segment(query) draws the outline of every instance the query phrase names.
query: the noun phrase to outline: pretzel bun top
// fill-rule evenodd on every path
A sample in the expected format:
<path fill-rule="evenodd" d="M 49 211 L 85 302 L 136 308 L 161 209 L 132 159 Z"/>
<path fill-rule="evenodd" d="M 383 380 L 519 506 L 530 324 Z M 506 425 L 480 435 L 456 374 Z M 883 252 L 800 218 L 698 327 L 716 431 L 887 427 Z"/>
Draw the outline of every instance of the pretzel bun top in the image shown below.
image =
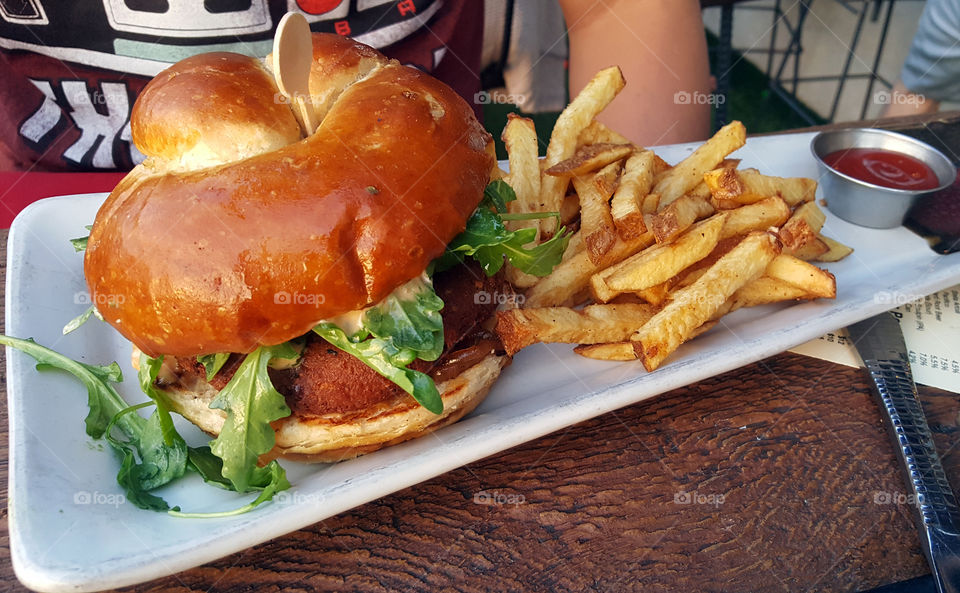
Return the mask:
<path fill-rule="evenodd" d="M 309 331 L 318 321 L 371 305 L 420 273 L 465 226 L 467 218 L 478 205 L 494 161 L 486 149 L 490 139 L 465 101 L 432 77 L 388 59 L 371 48 L 336 35 L 314 33 L 310 93 L 322 121 L 317 131 L 303 140 L 297 122 L 269 72 L 255 59 L 228 53 L 199 54 L 171 66 L 147 85 L 130 115 L 134 143 L 148 157 L 114 189 L 96 216 L 85 256 L 85 275 L 92 299 L 106 320 L 148 355 L 192 356 L 218 352 L 245 352 L 291 339 Z"/>

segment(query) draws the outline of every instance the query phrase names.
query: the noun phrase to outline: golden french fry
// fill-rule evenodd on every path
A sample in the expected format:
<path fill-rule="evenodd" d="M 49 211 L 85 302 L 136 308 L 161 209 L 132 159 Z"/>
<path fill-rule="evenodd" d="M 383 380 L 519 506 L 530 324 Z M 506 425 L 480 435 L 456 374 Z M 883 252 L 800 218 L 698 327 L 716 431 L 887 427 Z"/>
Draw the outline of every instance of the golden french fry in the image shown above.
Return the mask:
<path fill-rule="evenodd" d="M 670 294 L 671 281 L 667 281 L 645 289 L 635 292 L 635 296 L 643 301 L 652 305 L 659 306 L 666 301 Z"/>
<path fill-rule="evenodd" d="M 828 246 L 828 251 L 814 258 L 815 261 L 826 262 L 834 262 L 839 261 L 851 254 L 855 250 L 848 246 L 824 235 L 820 235 L 820 239 Z"/>
<path fill-rule="evenodd" d="M 649 372 L 658 368 L 665 358 L 684 342 L 690 338 L 698 328 L 710 319 L 738 289 L 761 275 L 780 250 L 779 242 L 772 234 L 754 231 L 713 265 L 693 284 L 674 293 L 671 301 L 646 324 L 630 337 L 638 357 Z"/>
<path fill-rule="evenodd" d="M 590 282 L 592 294 L 597 301 L 606 302 L 621 293 L 642 291 L 669 280 L 689 266 L 710 254 L 717 244 L 724 224 L 725 215 L 721 214 L 704 221 L 690 229 L 671 243 L 659 244 L 643 251 L 591 277 Z"/>
<path fill-rule="evenodd" d="M 655 213 L 659 205 L 660 195 L 655 193 L 650 193 L 642 200 L 641 210 L 644 215 Z"/>
<path fill-rule="evenodd" d="M 584 345 L 580 345 L 574 348 L 574 352 L 584 357 L 598 360 L 615 361 L 631 361 L 636 359 L 636 355 L 632 343 L 628 342 L 619 342 L 615 343 L 611 343 Z"/>
<path fill-rule="evenodd" d="M 588 305 L 581 311 L 565 307 L 556 307 L 528 309 L 515 309 L 498 312 L 496 330 L 501 339 L 508 354 L 512 355 L 523 348 L 537 342 L 556 343 L 597 343 L 627 340 L 632 333 L 650 319 L 656 311 L 655 307 L 645 304 Z"/>
<path fill-rule="evenodd" d="M 618 361 L 631 361 L 636 360 L 636 354 L 632 342 L 614 342 L 616 343 L 594 344 L 582 344 L 574 348 L 574 352 L 585 357 L 599 360 Z M 692 339 L 699 336 L 713 328 L 717 322 L 716 320 L 709 320 L 696 329 L 689 339 Z"/>
<path fill-rule="evenodd" d="M 600 143 L 588 145 L 581 147 L 569 158 L 543 171 L 546 175 L 571 177 L 585 175 L 602 168 L 629 155 L 633 150 L 633 145 L 627 144 Z"/>
<path fill-rule="evenodd" d="M 731 310 L 791 300 L 803 300 L 816 298 L 804 289 L 775 278 L 761 276 L 739 289 L 731 298 Z"/>
<path fill-rule="evenodd" d="M 728 168 L 720 168 L 705 173 L 703 179 L 710 189 L 713 199 L 720 203 L 729 203 L 749 204 L 771 196 L 782 197 L 791 207 L 807 201 L 813 201 L 817 185 L 815 180 L 804 178 L 785 178 L 765 175 L 753 170 L 739 170 Z"/>
<path fill-rule="evenodd" d="M 544 166 L 548 168 L 572 156 L 577 148 L 577 140 L 580 134 L 623 88 L 625 82 L 619 68 L 615 66 L 597 72 L 594 77 L 560 114 L 553 129 L 544 160 Z M 568 185 L 568 178 L 562 177 L 547 176 L 542 179 L 539 211 L 559 211 Z M 540 226 L 545 236 L 551 236 L 556 231 L 554 219 L 544 219 Z"/>
<path fill-rule="evenodd" d="M 533 121 L 510 113 L 501 137 L 507 150 L 510 171 L 504 179 L 513 189 L 518 199 L 508 203 L 509 213 L 529 213 L 537 211 L 539 200 L 541 176 L 538 153 L 538 140 Z M 536 283 L 540 278 L 520 271 L 507 263 L 505 272 L 509 283 L 520 288 L 526 288 Z M 507 221 L 506 225 L 511 231 L 523 228 L 537 228 L 537 234 L 534 243 L 539 241 L 539 219 L 522 221 Z"/>
<path fill-rule="evenodd" d="M 836 284 L 835 277 L 829 272 L 790 255 L 781 254 L 771 261 L 764 273 L 764 275 L 787 283 L 805 290 L 815 298 L 836 298 Z"/>
<path fill-rule="evenodd" d="M 714 208 L 706 199 L 685 194 L 660 211 L 644 217 L 646 227 L 654 234 L 655 240 L 659 243 L 668 242 L 691 226 L 695 222 L 714 213 Z"/>
<path fill-rule="evenodd" d="M 740 121 L 733 121 L 722 128 L 712 137 L 681 162 L 663 174 L 652 191 L 661 195 L 659 209 L 662 209 L 694 188 L 704 180 L 704 174 L 713 169 L 729 154 L 743 146 L 746 139 L 746 130 Z"/>
<path fill-rule="evenodd" d="M 604 255 L 600 265 L 593 264 L 588 257 L 585 249 L 581 249 L 561 262 L 550 275 L 543 278 L 527 292 L 524 307 L 570 306 L 578 303 L 576 297 L 588 288 L 591 276 L 604 267 L 612 265 L 650 246 L 653 242 L 652 233 L 647 233 L 628 241 L 616 240 L 612 248 Z M 579 231 L 571 240 L 578 237 Z M 567 252 L 572 251 L 569 246 Z M 578 240 L 582 246 L 582 241 Z"/>
<path fill-rule="evenodd" d="M 626 162 L 620 181 L 611 201 L 611 214 L 618 233 L 622 239 L 630 239 L 640 235 L 646 230 L 643 220 L 643 212 L 640 201 L 647 196 L 651 190 L 658 167 L 658 162 L 655 154 L 648 150 L 642 150 L 633 154 Z"/>
<path fill-rule="evenodd" d="M 778 227 L 788 220 L 791 214 L 789 206 L 782 198 L 772 197 L 754 203 L 731 210 L 724 210 L 726 216 L 724 228 L 721 234 L 722 238 L 727 238 L 739 235 L 743 235 L 751 231 L 765 230 L 770 227 Z"/>
<path fill-rule="evenodd" d="M 614 191 L 621 166 L 618 161 L 608 165 L 593 175 L 573 177 L 572 181 L 580 199 L 581 221 L 581 231 L 590 261 L 595 264 L 599 262 L 604 254 L 612 247 L 617 237 L 609 205 L 610 198 Z"/>
<path fill-rule="evenodd" d="M 818 239 L 818 233 L 816 229 L 811 228 L 807 221 L 803 218 L 791 217 L 778 231 L 778 236 L 783 244 L 785 252 L 792 255 L 796 250 L 811 242 Z"/>
<path fill-rule="evenodd" d="M 826 220 L 826 215 L 818 206 L 815 201 L 810 201 L 803 203 L 794 209 L 791 219 L 802 219 L 814 230 L 819 233 L 823 226 Z M 790 221 L 788 220 L 787 226 Z"/>
<path fill-rule="evenodd" d="M 593 120 L 589 124 L 579 135 L 577 139 L 577 147 L 593 144 L 605 143 L 624 144 L 631 143 L 626 137 L 610 129 L 599 121 Z"/>

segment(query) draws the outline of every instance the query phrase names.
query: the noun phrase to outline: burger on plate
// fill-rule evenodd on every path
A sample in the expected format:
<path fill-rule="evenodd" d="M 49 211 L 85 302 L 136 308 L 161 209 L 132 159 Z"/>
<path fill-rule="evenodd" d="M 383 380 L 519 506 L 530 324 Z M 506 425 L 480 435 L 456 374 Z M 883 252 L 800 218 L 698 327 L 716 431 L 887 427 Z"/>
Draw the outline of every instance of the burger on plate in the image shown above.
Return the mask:
<path fill-rule="evenodd" d="M 523 253 L 531 235 L 507 230 L 500 216 L 512 192 L 504 182 L 489 183 L 495 165 L 490 138 L 464 100 L 431 76 L 388 59 L 371 48 L 336 35 L 314 34 L 309 96 L 321 120 L 318 129 L 303 131 L 270 71 L 259 60 L 232 53 L 203 54 L 183 60 L 158 75 L 142 92 L 130 116 L 133 141 L 148 158 L 118 185 L 98 212 L 87 243 L 84 270 L 89 290 L 102 318 L 132 342 L 145 391 L 213 436 L 211 451 L 223 461 L 223 473 L 241 492 L 258 481 L 250 477 L 276 456 L 313 461 L 339 461 L 417 436 L 461 418 L 479 403 L 510 358 L 485 324 L 509 290 L 498 273 L 509 254 Z M 533 257 L 510 259 L 524 270 L 544 276 L 558 261 L 567 241 L 561 231 Z"/>

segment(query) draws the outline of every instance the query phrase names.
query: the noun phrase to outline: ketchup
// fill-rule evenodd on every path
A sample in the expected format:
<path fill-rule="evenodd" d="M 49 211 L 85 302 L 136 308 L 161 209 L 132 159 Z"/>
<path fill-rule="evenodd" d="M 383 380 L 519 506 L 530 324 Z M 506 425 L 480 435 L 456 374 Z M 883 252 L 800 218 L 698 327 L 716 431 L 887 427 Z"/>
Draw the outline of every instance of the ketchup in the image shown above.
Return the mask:
<path fill-rule="evenodd" d="M 890 188 L 916 191 L 935 189 L 939 184 L 939 180 L 933 170 L 923 162 L 911 156 L 902 153 L 880 149 L 864 148 L 852 148 L 833 152 L 822 158 L 825 164 L 842 173 L 868 183 Z"/>

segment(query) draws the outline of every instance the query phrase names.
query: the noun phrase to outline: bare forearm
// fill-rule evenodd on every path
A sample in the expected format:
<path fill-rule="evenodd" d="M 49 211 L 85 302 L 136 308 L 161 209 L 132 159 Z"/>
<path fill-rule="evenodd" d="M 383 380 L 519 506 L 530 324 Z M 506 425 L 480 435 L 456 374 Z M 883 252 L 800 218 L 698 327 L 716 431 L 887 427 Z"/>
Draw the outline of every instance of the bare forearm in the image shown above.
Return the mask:
<path fill-rule="evenodd" d="M 708 102 L 709 76 L 706 43 L 699 5 L 696 0 L 624 0 L 602 3 L 580 0 L 561 0 L 570 38 L 570 87 L 572 97 L 602 68 L 615 64 L 620 66 L 627 82 L 626 87 L 598 119 L 639 144 L 648 145 L 704 139 L 709 133 L 710 106 Z"/>
<path fill-rule="evenodd" d="M 939 111 L 940 102 L 929 98 L 923 95 L 914 93 L 907 89 L 901 81 L 897 81 L 889 93 L 885 95 L 888 99 L 879 117 L 892 117 L 927 114 Z"/>

